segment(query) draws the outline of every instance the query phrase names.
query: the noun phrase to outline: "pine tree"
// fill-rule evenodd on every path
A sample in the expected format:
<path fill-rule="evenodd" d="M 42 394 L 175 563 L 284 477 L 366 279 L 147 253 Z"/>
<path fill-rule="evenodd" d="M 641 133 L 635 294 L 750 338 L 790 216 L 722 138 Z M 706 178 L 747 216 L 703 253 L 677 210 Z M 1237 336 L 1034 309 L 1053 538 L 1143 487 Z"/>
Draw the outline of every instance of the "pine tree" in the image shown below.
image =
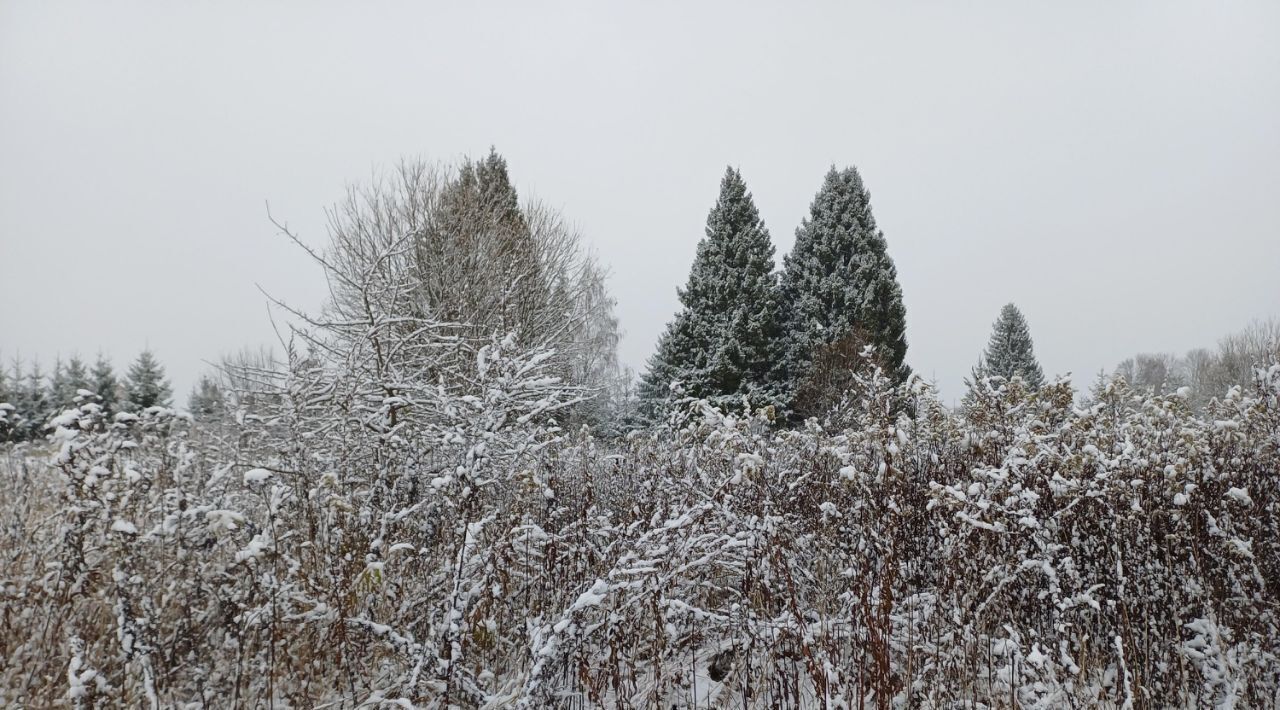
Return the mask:
<path fill-rule="evenodd" d="M 207 375 L 201 377 L 200 381 L 190 394 L 188 401 L 188 410 L 196 421 L 207 421 L 216 419 L 224 413 L 224 398 L 221 388 Z"/>
<path fill-rule="evenodd" d="M 104 415 L 111 416 L 116 410 L 119 400 L 119 383 L 109 360 L 100 353 L 90 374 L 89 386 L 85 388 L 92 390 L 100 399 Z"/>
<path fill-rule="evenodd" d="M 1027 323 L 1022 313 L 1012 302 L 1004 306 L 993 326 L 993 331 L 987 347 L 974 371 L 975 383 L 979 378 L 997 376 L 1009 380 L 1018 376 L 1031 388 L 1038 389 L 1044 385 L 1044 375 L 1033 351 L 1033 344 Z"/>
<path fill-rule="evenodd" d="M 130 367 L 126 381 L 126 409 L 131 412 L 139 412 L 153 406 L 169 406 L 171 402 L 172 390 L 165 377 L 163 368 L 149 350 L 144 350 Z"/>
<path fill-rule="evenodd" d="M 704 239 L 699 244 L 686 287 L 678 292 L 682 309 L 659 340 L 657 352 L 652 356 L 639 390 L 650 414 L 655 414 L 669 395 L 671 382 L 678 381 L 687 395 L 705 398 L 727 408 L 740 408 L 743 394 L 750 398 L 754 407 L 777 402 L 768 379 L 779 353 L 778 302 L 772 243 L 739 171 L 729 167 L 722 181 L 718 201 L 709 213 Z"/>
<path fill-rule="evenodd" d="M 808 377 L 816 352 L 860 329 L 875 348 L 876 358 L 897 381 L 905 380 L 910 371 L 906 365 L 905 310 L 895 268 L 882 232 L 878 229 L 870 207 L 870 196 L 856 168 L 837 170 L 833 165 L 810 206 L 810 214 L 797 231 L 794 249 L 785 259 L 781 278 L 782 330 L 785 335 L 783 357 L 774 375 L 782 391 L 790 397 Z"/>

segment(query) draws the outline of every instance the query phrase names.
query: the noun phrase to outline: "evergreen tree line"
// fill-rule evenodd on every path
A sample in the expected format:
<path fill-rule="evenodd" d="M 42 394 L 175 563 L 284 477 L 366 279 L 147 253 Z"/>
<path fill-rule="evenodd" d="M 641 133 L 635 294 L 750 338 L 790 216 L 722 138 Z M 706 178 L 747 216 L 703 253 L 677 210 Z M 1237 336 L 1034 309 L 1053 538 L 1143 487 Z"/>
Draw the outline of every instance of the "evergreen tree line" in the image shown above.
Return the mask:
<path fill-rule="evenodd" d="M 726 408 L 740 409 L 745 399 L 752 407 L 773 406 L 791 416 L 818 415 L 832 389 L 814 383 L 836 371 L 856 368 L 866 345 L 873 348 L 875 361 L 897 382 L 905 381 L 910 371 L 906 363 L 905 309 L 895 267 L 871 210 L 869 192 L 856 168 L 830 168 L 779 272 L 775 272 L 774 247 L 740 172 L 730 166 L 721 182 L 719 198 L 711 210 L 686 286 L 678 292 L 682 308 L 663 333 L 639 388 L 643 411 L 651 417 L 661 416 L 675 397 L 696 397 Z"/>
<path fill-rule="evenodd" d="M 100 354 L 91 366 L 76 355 L 65 362 L 57 359 L 51 371 L 45 373 L 37 359 L 25 364 L 16 357 L 8 368 L 0 367 L 0 441 L 24 441 L 43 437 L 47 423 L 64 410 L 74 407 L 82 391 L 93 393 L 108 417 L 118 412 L 137 413 L 154 406 L 171 406 L 172 390 L 163 367 L 150 350 L 145 350 L 133 361 L 123 379 L 117 375 L 110 360 Z"/>

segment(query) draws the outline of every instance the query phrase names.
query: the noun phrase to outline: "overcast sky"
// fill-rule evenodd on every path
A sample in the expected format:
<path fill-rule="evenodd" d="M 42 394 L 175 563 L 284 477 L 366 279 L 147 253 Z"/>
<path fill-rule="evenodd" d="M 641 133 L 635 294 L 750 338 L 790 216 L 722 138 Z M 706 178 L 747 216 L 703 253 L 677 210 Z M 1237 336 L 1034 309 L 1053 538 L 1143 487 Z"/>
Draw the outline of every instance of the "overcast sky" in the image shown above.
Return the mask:
<path fill-rule="evenodd" d="M 326 3 L 85 3 L 0 1 L 0 355 L 41 358 L 107 352 L 121 368 L 146 345 L 158 352 L 184 401 L 205 360 L 275 339 L 261 287 L 305 309 L 321 305 L 322 275 L 266 221 L 265 201 L 311 244 L 324 244 L 323 209 L 375 169 L 409 155 L 448 161 L 496 148 L 507 157 L 518 188 L 564 210 L 611 268 L 626 363 L 640 369 L 673 311 L 726 164 L 740 167 L 775 241 L 779 265 L 829 164 L 859 167 L 905 291 L 910 364 L 956 398 L 1002 304 L 1014 300 L 1026 314 L 1045 373 L 1074 372 L 1078 384 L 1136 352 L 1205 346 L 1256 318 L 1280 315 L 1280 2 L 852 3 Z"/>

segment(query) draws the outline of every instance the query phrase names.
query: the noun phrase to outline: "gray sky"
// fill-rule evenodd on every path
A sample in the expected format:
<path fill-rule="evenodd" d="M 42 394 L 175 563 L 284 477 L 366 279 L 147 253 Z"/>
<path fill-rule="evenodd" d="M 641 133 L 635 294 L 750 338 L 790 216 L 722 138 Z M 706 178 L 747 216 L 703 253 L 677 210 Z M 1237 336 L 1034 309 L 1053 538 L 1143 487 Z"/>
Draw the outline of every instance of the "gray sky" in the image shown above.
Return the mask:
<path fill-rule="evenodd" d="M 507 157 L 518 187 L 563 209 L 609 265 L 623 329 L 622 359 L 639 369 L 671 316 L 726 163 L 740 167 L 776 242 L 779 264 L 830 163 L 860 168 L 898 268 L 908 314 L 909 362 L 955 399 L 1002 303 L 1014 300 L 1027 315 L 1045 373 L 1075 372 L 1078 385 L 1136 351 L 1195 348 L 1280 309 L 1280 2 L 855 3 L 244 3 L 0 2 L 0 355 L 111 354 L 121 369 L 148 343 L 168 367 L 182 401 L 206 359 L 275 338 L 258 284 L 293 304 L 316 308 L 324 295 L 321 275 L 267 223 L 264 201 L 313 245 L 324 242 L 322 209 L 340 198 L 345 186 L 406 155 L 448 161 L 495 146 Z"/>

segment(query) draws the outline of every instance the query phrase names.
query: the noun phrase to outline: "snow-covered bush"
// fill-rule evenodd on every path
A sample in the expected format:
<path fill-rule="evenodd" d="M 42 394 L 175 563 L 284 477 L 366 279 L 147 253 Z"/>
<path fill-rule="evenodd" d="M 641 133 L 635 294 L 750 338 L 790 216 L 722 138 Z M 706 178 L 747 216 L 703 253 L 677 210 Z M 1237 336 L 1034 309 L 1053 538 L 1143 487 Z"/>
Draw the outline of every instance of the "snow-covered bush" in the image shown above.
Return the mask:
<path fill-rule="evenodd" d="M 780 431 L 764 413 L 720 411 L 690 400 L 663 427 L 606 443 L 555 427 L 556 409 L 579 396 L 542 372 L 545 355 L 500 339 L 480 344 L 453 338 L 447 325 L 374 320 L 298 333 L 309 354 L 294 354 L 273 385 L 276 394 L 232 415 L 236 424 L 200 427 L 164 408 L 104 419 L 90 396 L 56 420 L 51 453 L 12 449 L 4 471 L 0 699 L 6 705 L 103 707 L 119 705 L 497 707 L 646 707 L 1269 706 L 1280 691 L 1280 485 L 1280 366 L 1259 371 L 1252 391 L 1232 390 L 1201 417 L 1178 395 L 1150 397 L 1114 380 L 1085 408 L 1062 381 L 1033 392 L 1017 382 L 987 381 L 963 416 L 950 412 L 918 378 L 896 387 L 874 370 L 862 376 L 838 424 Z M 466 360 L 466 377 L 441 369 Z"/>

